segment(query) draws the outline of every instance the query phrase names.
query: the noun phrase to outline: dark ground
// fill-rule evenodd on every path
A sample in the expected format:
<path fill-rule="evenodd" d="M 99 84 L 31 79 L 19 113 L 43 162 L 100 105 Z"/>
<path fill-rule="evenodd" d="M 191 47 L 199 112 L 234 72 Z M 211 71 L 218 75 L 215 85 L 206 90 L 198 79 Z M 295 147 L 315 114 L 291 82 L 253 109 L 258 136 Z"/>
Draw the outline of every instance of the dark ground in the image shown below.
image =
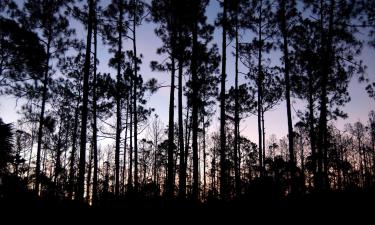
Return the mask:
<path fill-rule="evenodd" d="M 108 224 L 113 221 L 117 224 L 131 224 L 140 223 L 157 224 L 161 223 L 186 224 L 194 224 L 206 221 L 210 224 L 288 224 L 292 223 L 303 224 L 325 224 L 329 223 L 338 224 L 343 223 L 364 224 L 373 224 L 375 213 L 375 189 L 362 190 L 358 189 L 347 191 L 329 191 L 317 193 L 313 193 L 291 197 L 278 197 L 270 192 L 262 191 L 246 195 L 239 199 L 226 202 L 215 200 L 210 200 L 205 203 L 198 203 L 190 201 L 166 201 L 161 198 L 144 198 L 132 196 L 103 201 L 98 207 L 91 207 L 67 200 L 62 200 L 52 196 L 40 198 L 30 191 L 26 189 L 21 185 L 14 185 L 10 187 L 0 189 L 0 224 L 13 224 L 26 223 L 31 224 L 38 221 L 46 222 L 52 224 L 74 224 L 79 221 L 86 223 L 99 223 Z"/>

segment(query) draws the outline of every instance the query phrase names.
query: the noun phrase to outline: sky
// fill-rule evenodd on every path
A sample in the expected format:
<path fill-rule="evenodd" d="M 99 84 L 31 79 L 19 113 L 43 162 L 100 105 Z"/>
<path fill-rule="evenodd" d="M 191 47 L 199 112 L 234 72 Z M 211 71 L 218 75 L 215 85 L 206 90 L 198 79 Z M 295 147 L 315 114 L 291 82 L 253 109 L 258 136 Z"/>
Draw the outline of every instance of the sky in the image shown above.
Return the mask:
<path fill-rule="evenodd" d="M 137 32 L 137 51 L 144 56 L 140 71 L 145 81 L 151 78 L 156 78 L 160 84 L 170 85 L 170 74 L 163 72 L 153 72 L 150 67 L 150 61 L 156 60 L 161 61 L 167 57 L 166 55 L 160 56 L 156 54 L 156 49 L 162 45 L 160 39 L 155 35 L 154 30 L 157 25 L 144 21 L 142 26 L 138 27 Z M 375 110 L 375 101 L 369 98 L 365 90 L 365 84 L 359 84 L 354 76 L 349 87 L 349 92 L 352 100 L 342 108 L 348 115 L 347 119 L 340 119 L 334 122 L 339 129 L 343 129 L 346 123 L 352 123 L 358 121 L 366 122 L 368 114 L 370 110 Z M 271 134 L 275 134 L 277 138 L 281 138 L 287 134 L 286 102 L 283 101 L 271 111 L 265 113 L 265 122 L 266 140 Z M 162 88 L 156 93 L 148 97 L 148 101 L 147 105 L 155 109 L 155 113 L 159 115 L 164 124 L 168 124 L 169 92 L 169 87 Z M 15 122 L 20 116 L 16 113 L 22 104 L 22 101 L 16 102 L 14 98 L 7 96 L 0 96 L 0 118 L 7 123 Z M 242 122 L 240 128 L 241 135 L 248 137 L 253 142 L 258 143 L 257 119 L 256 116 L 251 116 Z M 375 81 L 375 49 L 365 46 L 362 53 L 361 58 L 364 64 L 368 67 L 366 72 L 371 81 Z M 111 56 L 108 52 L 108 47 L 99 42 L 98 51 L 99 61 L 98 72 L 111 72 L 114 78 L 114 70 L 108 67 L 108 60 Z M 227 47 L 227 90 L 233 85 L 234 79 L 234 58 L 232 54 L 234 42 Z M 220 9 L 217 0 L 211 0 L 206 12 L 209 24 L 213 22 Z M 77 36 L 80 38 L 85 38 L 86 32 L 77 21 L 71 21 L 72 26 L 77 28 Z M 216 27 L 213 42 L 217 44 L 221 54 L 221 29 Z M 219 118 L 218 113 L 212 119 L 211 131 L 219 131 Z M 304 105 L 298 99 L 293 99 L 292 102 L 293 109 L 303 109 Z M 278 62 L 279 55 L 272 52 L 269 56 L 273 62 Z M 245 42 L 253 38 L 248 34 L 244 34 L 241 38 L 241 42 Z M 124 49 L 132 49 L 131 41 L 125 41 Z M 240 75 L 240 84 L 247 81 Z M 298 121 L 293 111 L 293 123 Z M 219 103 L 217 102 L 215 111 L 219 112 Z M 246 72 L 245 68 L 240 65 L 240 71 Z M 175 121 L 177 121 L 177 108 L 175 108 Z M 108 1 L 102 0 L 104 6 Z M 177 106 L 177 97 L 174 105 Z"/>

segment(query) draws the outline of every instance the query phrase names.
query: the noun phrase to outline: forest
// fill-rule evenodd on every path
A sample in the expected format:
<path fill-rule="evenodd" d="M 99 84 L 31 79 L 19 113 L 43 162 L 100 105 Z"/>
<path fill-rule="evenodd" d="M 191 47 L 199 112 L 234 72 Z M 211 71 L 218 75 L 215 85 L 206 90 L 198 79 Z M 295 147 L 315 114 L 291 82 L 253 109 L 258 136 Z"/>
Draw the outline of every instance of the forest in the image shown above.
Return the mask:
<path fill-rule="evenodd" d="M 0 207 L 29 210 L 55 208 L 96 210 L 107 209 L 126 209 L 127 211 L 169 209 L 178 211 L 184 209 L 211 210 L 234 209 L 265 213 L 274 211 L 290 213 L 320 211 L 321 215 L 330 211 L 373 210 L 375 197 L 375 109 L 368 112 L 368 117 L 353 123 L 347 123 L 342 130 L 335 125 L 336 120 L 349 117 L 344 108 L 348 102 L 362 100 L 351 98 L 348 84 L 355 82 L 363 84 L 363 91 L 375 105 L 375 79 L 363 61 L 363 49 L 375 49 L 375 0 L 100 0 L 0 0 L 0 97 L 8 97 L 17 102 L 17 112 L 0 112 L 17 114 L 17 120 L 6 124 L 0 117 Z M 155 54 L 161 57 L 143 64 L 144 53 L 139 45 L 142 29 L 151 22 L 154 26 L 153 38 L 158 40 Z M 287 126 L 283 137 L 277 138 L 265 125 L 265 114 L 276 108 L 285 108 L 278 122 Z M 167 116 L 159 116 L 157 107 L 150 107 L 151 96 L 161 91 L 168 92 L 168 96 L 157 100 L 168 102 Z M 257 133 L 255 139 L 246 135 L 248 129 Z M 146 66 L 153 72 L 147 76 L 141 73 Z M 256 123 L 247 123 L 249 117 L 256 118 Z M 162 75 L 167 77 L 168 83 L 159 81 Z M 213 1 L 217 2 L 218 8 L 209 7 Z M 108 59 L 103 60 L 103 55 L 109 55 Z"/>

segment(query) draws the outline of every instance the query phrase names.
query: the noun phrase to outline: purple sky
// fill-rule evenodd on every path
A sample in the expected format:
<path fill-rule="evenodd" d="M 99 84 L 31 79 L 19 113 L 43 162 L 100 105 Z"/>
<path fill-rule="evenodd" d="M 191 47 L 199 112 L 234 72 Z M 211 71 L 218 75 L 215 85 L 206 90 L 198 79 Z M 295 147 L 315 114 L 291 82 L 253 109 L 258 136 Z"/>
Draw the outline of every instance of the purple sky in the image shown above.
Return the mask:
<path fill-rule="evenodd" d="M 137 40 L 138 52 L 143 55 L 143 63 L 141 67 L 141 73 L 145 80 L 154 77 L 161 83 L 169 85 L 170 81 L 170 77 L 168 73 L 152 72 L 150 68 L 150 61 L 155 60 L 161 61 L 167 57 L 156 55 L 156 49 L 161 46 L 161 42 L 154 32 L 155 24 L 145 22 L 142 26 L 138 28 L 138 38 Z M 352 100 L 343 109 L 349 116 L 347 120 L 340 119 L 334 123 L 338 128 L 343 129 L 345 123 L 352 123 L 358 121 L 366 122 L 369 111 L 375 109 L 374 100 L 370 99 L 364 89 L 366 85 L 358 83 L 356 78 L 353 78 L 350 84 L 349 91 Z M 279 139 L 287 134 L 286 102 L 282 102 L 273 110 L 265 114 L 265 122 L 266 140 L 270 134 L 275 134 Z M 163 122 L 167 124 L 168 118 L 169 96 L 169 88 L 163 88 L 149 98 L 148 106 L 155 108 L 155 113 L 159 115 Z M 15 113 L 21 105 L 22 100 L 16 105 L 15 99 L 10 97 L 0 96 L 0 117 L 7 123 L 16 121 L 19 116 Z M 240 133 L 250 138 L 253 142 L 257 143 L 257 121 L 256 116 L 252 116 L 241 123 Z M 371 80 L 374 81 L 375 65 L 375 49 L 365 46 L 361 58 L 368 67 L 366 72 Z M 110 57 L 107 46 L 101 44 L 98 48 L 98 53 L 100 64 L 98 68 L 98 72 L 110 72 L 114 75 L 113 70 L 108 68 L 107 63 Z M 233 49 L 231 45 L 227 49 L 227 91 L 233 83 L 234 79 L 234 59 L 231 53 Z M 217 1 L 210 1 L 210 5 L 207 9 L 207 15 L 211 23 L 214 19 L 219 9 Z M 220 53 L 221 51 L 221 29 L 217 28 L 214 35 L 214 43 L 218 43 Z M 218 115 L 215 115 L 212 121 L 211 131 L 219 131 L 219 126 Z M 305 106 L 298 100 L 293 99 L 293 108 L 300 109 Z M 280 62 L 276 53 L 271 53 L 270 57 L 273 63 Z M 129 50 L 131 46 L 130 41 L 126 41 L 124 48 Z M 248 35 L 243 35 L 242 41 L 250 40 L 252 37 Z M 86 31 L 77 31 L 79 37 L 84 37 Z M 72 22 L 73 26 L 82 27 L 76 22 Z M 299 119 L 293 116 L 293 124 Z M 245 82 L 244 78 L 240 78 L 240 82 Z M 240 70 L 247 71 L 240 65 Z M 217 102 L 216 109 L 219 110 Z M 102 5 L 106 5 L 105 0 Z M 177 106 L 177 98 L 175 104 Z"/>

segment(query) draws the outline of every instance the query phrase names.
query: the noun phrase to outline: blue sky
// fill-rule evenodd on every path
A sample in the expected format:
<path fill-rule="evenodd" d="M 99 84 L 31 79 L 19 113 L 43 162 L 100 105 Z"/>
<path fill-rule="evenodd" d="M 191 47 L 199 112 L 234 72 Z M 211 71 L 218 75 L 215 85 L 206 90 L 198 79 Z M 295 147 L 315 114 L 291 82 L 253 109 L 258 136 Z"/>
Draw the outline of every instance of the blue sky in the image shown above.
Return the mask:
<path fill-rule="evenodd" d="M 161 61 L 167 57 L 156 55 L 156 49 L 161 46 L 161 42 L 154 32 L 155 24 L 144 22 L 142 26 L 138 28 L 138 38 L 137 40 L 138 52 L 143 55 L 143 63 L 140 71 L 145 80 L 155 77 L 161 83 L 169 85 L 170 81 L 170 77 L 168 73 L 154 72 L 150 69 L 150 61 L 155 60 Z M 369 111 L 375 109 L 374 100 L 369 98 L 365 90 L 365 85 L 358 83 L 356 78 L 353 78 L 350 84 L 349 91 L 352 100 L 343 109 L 349 116 L 347 120 L 340 119 L 335 122 L 338 128 L 343 129 L 345 123 L 359 121 L 366 122 Z M 265 114 L 265 124 L 266 136 L 274 134 L 279 138 L 286 135 L 287 131 L 287 123 L 285 102 L 281 102 L 275 109 Z M 167 124 L 168 118 L 169 96 L 169 88 L 162 88 L 155 94 L 150 97 L 148 102 L 148 106 L 153 107 L 164 123 Z M 0 117 L 7 123 L 16 121 L 18 117 L 16 113 L 20 106 L 22 101 L 16 105 L 15 99 L 10 97 L 0 96 Z M 368 67 L 366 72 L 371 80 L 375 81 L 375 49 L 365 46 L 361 58 Z M 241 123 L 240 131 L 244 135 L 250 138 L 253 142 L 257 143 L 257 120 L 254 115 Z M 98 53 L 100 64 L 98 68 L 98 72 L 111 72 L 114 76 L 114 71 L 107 66 L 108 60 L 111 56 L 108 52 L 107 46 L 100 44 L 98 48 Z M 227 65 L 227 90 L 233 84 L 234 78 L 234 59 L 231 53 L 233 49 L 231 45 L 227 48 L 227 54 L 228 58 Z M 220 9 L 216 0 L 211 0 L 207 11 L 208 21 L 212 23 Z M 221 29 L 217 28 L 214 34 L 214 38 L 213 42 L 217 43 L 221 53 Z M 219 126 L 218 115 L 215 115 L 212 121 L 211 131 L 219 131 Z M 77 33 L 78 37 L 84 37 L 86 33 L 77 22 L 72 22 L 72 25 L 78 28 Z M 293 106 L 296 110 L 305 107 L 299 100 L 293 100 Z M 277 63 L 279 61 L 277 53 L 271 53 L 269 57 L 272 61 Z M 125 41 L 124 49 L 129 49 L 132 47 L 130 41 Z M 242 41 L 251 40 L 251 36 L 247 34 L 242 37 Z M 298 122 L 297 118 L 293 115 L 293 123 Z M 245 81 L 240 75 L 240 83 Z M 246 71 L 241 65 L 239 70 Z M 106 1 L 102 1 L 104 6 Z M 218 112 L 218 102 L 216 106 Z M 175 104 L 177 106 L 177 98 Z"/>

